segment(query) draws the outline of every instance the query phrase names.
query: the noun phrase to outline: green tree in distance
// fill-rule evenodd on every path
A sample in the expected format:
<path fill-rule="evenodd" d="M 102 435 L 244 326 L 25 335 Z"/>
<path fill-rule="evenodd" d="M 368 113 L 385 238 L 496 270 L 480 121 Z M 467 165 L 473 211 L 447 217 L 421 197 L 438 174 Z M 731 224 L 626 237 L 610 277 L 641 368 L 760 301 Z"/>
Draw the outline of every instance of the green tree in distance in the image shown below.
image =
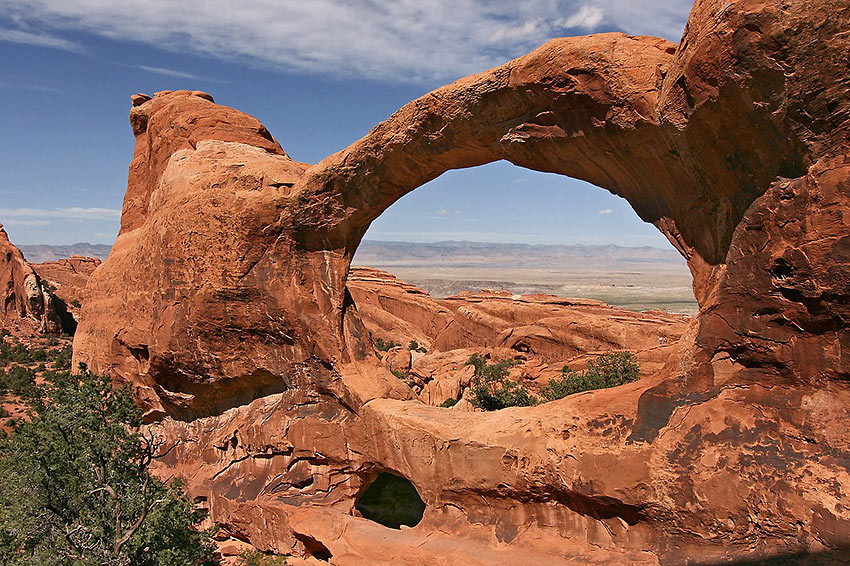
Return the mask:
<path fill-rule="evenodd" d="M 562 370 L 562 377 L 558 379 L 551 379 L 548 385 L 540 389 L 541 396 L 548 401 L 556 400 L 579 392 L 614 387 L 639 379 L 640 368 L 636 358 L 632 353 L 624 351 L 603 354 L 589 362 L 586 370 L 582 372 L 572 370 L 565 366 Z"/>
<path fill-rule="evenodd" d="M 474 366 L 474 378 L 472 384 L 472 395 L 470 401 L 475 407 L 487 411 L 492 411 L 515 406 L 531 406 L 537 403 L 536 397 L 532 395 L 520 384 L 508 378 L 509 369 L 520 362 L 516 360 L 508 359 L 489 364 L 484 356 L 474 353 L 465 364 Z"/>

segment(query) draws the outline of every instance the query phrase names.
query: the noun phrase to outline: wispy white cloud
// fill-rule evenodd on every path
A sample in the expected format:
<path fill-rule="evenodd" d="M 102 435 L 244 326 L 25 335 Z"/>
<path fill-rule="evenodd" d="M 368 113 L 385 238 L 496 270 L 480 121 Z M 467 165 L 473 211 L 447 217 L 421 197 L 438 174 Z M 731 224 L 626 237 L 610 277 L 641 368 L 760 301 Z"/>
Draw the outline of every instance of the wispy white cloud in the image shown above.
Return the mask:
<path fill-rule="evenodd" d="M 607 208 L 605 209 L 599 210 L 598 213 L 600 215 L 608 215 L 613 213 L 614 212 L 613 209 Z"/>
<path fill-rule="evenodd" d="M 55 88 L 19 82 L 0 80 L 0 88 L 7 89 L 27 90 L 28 91 L 50 93 L 60 93 L 61 91 Z M 0 191 L 0 193 L 9 193 L 12 191 Z"/>
<path fill-rule="evenodd" d="M 0 222 L 10 223 L 28 221 L 45 221 L 49 218 L 73 221 L 100 220 L 114 220 L 120 218 L 121 210 L 96 207 L 89 208 L 75 207 L 46 209 L 38 208 L 0 208 Z M 37 224 L 26 224 L 31 226 Z"/>
<path fill-rule="evenodd" d="M 10 226 L 16 226 L 39 227 L 46 226 L 51 224 L 51 221 L 47 220 L 35 220 L 17 219 L 13 218 L 11 219 L 7 219 L 3 224 Z"/>
<path fill-rule="evenodd" d="M 561 21 L 563 28 L 576 28 L 593 29 L 603 22 L 604 16 L 604 12 L 599 6 L 584 5 L 575 14 Z"/>
<path fill-rule="evenodd" d="M 154 67 L 143 65 L 138 65 L 137 68 L 153 73 L 176 78 L 193 79 L 197 80 L 202 78 L 191 73 L 159 67 Z"/>
<path fill-rule="evenodd" d="M 136 65 L 136 68 L 149 72 L 169 77 L 180 79 L 195 80 L 216 83 L 220 84 L 226 82 L 216 79 L 208 78 L 191 73 L 168 68 L 142 65 Z"/>
<path fill-rule="evenodd" d="M 41 47 L 65 50 L 75 52 L 84 52 L 84 48 L 79 44 L 75 42 L 51 35 L 30 32 L 24 30 L 0 28 L 0 41 L 23 44 Z"/>
<path fill-rule="evenodd" d="M 533 49 L 550 38 L 585 31 L 620 29 L 629 33 L 659 35 L 678 40 L 691 5 L 691 0 L 525 0 L 519 3 L 512 0 L 397 0 L 389 3 L 370 0 L 246 0 L 237 3 L 227 0 L 176 3 L 171 0 L 148 0 L 140 4 L 110 0 L 59 1 L 55 0 L 4 0 L 0 5 L 0 18 L 17 23 L 21 30 L 4 30 L 6 40 L 65 49 L 78 49 L 79 45 L 56 35 L 69 31 L 90 33 L 118 40 L 148 43 L 162 49 L 199 54 L 232 61 L 245 62 L 277 70 L 346 77 L 355 76 L 398 81 L 446 80 L 491 67 Z"/>

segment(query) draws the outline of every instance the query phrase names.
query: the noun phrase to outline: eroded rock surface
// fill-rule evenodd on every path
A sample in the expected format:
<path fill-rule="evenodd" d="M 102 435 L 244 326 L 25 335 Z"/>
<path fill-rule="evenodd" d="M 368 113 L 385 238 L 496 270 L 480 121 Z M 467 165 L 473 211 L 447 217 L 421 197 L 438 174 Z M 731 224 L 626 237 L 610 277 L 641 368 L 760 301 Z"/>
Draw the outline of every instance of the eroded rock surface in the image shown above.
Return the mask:
<path fill-rule="evenodd" d="M 37 331 L 57 333 L 61 331 L 61 325 L 54 300 L 44 289 L 38 275 L 26 261 L 19 249 L 10 242 L 7 234 L 0 224 L 0 289 L 2 289 L 2 317 L 0 321 L 5 328 L 20 328 L 27 332 Z"/>
<path fill-rule="evenodd" d="M 516 359 L 523 362 L 510 371 L 510 377 L 535 392 L 550 380 L 559 378 L 564 365 L 583 370 L 589 359 L 604 352 L 628 350 L 636 354 L 646 372 L 652 374 L 659 370 L 676 351 L 673 346 L 686 330 L 687 317 L 655 311 L 639 313 L 615 308 L 596 300 L 565 298 L 549 295 L 515 295 L 499 290 L 468 291 L 437 301 L 421 289 L 388 273 L 372 268 L 352 267 L 348 280 L 348 288 L 373 341 L 381 340 L 384 345 L 399 344 L 380 356 L 391 371 L 408 376 L 404 380 L 427 404 L 438 405 L 449 399 L 461 399 L 472 381 L 472 368 L 466 363 L 474 352 L 493 360 Z"/>
<path fill-rule="evenodd" d="M 32 267 L 42 280 L 53 288 L 52 294 L 60 299 L 67 314 L 65 324 L 74 326 L 79 320 L 79 313 L 84 297 L 84 293 L 88 280 L 96 268 L 101 264 L 101 259 L 77 255 L 73 255 L 69 258 L 32 264 Z"/>
<path fill-rule="evenodd" d="M 336 564 L 716 563 L 789 553 L 830 551 L 850 545 L 850 427 L 848 373 L 848 221 L 850 100 L 847 79 L 850 7 L 844 0 L 697 0 L 680 45 L 654 38 L 609 34 L 554 40 L 526 56 L 436 90 L 407 105 L 350 147 L 313 166 L 292 161 L 257 119 L 215 104 L 203 93 L 181 91 L 134 98 L 131 116 L 136 145 L 118 240 L 108 260 L 91 276 L 75 345 L 75 360 L 134 385 L 150 420 L 173 445 L 159 472 L 183 476 L 194 494 L 205 498 L 228 535 L 266 550 L 292 552 Z M 406 193 L 450 169 L 499 160 L 587 180 L 627 199 L 643 219 L 656 225 L 688 260 L 701 310 L 677 344 L 677 352 L 655 374 L 616 389 L 581 394 L 540 406 L 485 414 L 429 407 L 377 358 L 346 282 L 351 258 L 370 222 Z M 386 470 L 411 480 L 427 507 L 417 527 L 395 531 L 357 516 L 354 502 L 373 478 Z M 433 314 L 435 329 L 454 314 L 442 305 Z"/>
<path fill-rule="evenodd" d="M 478 292 L 465 292 L 443 299 L 433 299 L 423 290 L 388 273 L 375 269 L 355 267 L 350 272 L 348 287 L 361 318 L 373 337 L 407 346 L 413 339 L 430 351 L 447 351 L 460 348 L 499 347 L 536 355 L 550 362 L 564 361 L 582 353 L 599 350 L 647 349 L 658 345 L 660 337 L 665 343 L 677 341 L 684 331 L 687 317 L 659 312 L 638 313 L 612 307 L 600 301 L 559 297 L 550 295 L 515 295 L 499 290 L 485 290 Z"/>

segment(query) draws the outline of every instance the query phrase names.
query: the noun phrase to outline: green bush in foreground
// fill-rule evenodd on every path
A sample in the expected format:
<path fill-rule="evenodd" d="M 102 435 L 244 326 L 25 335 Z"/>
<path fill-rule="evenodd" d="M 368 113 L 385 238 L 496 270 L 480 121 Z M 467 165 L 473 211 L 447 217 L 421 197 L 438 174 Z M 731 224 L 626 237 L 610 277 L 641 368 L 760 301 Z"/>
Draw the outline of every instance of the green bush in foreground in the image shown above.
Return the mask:
<path fill-rule="evenodd" d="M 565 366 L 562 370 L 562 378 L 550 380 L 549 384 L 540 390 L 541 396 L 548 401 L 556 400 L 579 392 L 614 387 L 639 379 L 640 369 L 636 357 L 630 352 L 621 351 L 604 354 L 589 362 L 586 370 L 582 372 L 574 371 Z"/>
<path fill-rule="evenodd" d="M 508 372 L 511 367 L 520 363 L 514 360 L 501 360 L 490 365 L 485 358 L 479 354 L 474 354 L 467 360 L 467 365 L 472 365 L 475 369 L 472 391 L 471 403 L 477 408 L 487 411 L 492 411 L 514 406 L 530 406 L 537 403 L 537 399 L 518 383 L 507 378 Z"/>
<path fill-rule="evenodd" d="M 37 392 L 35 381 L 35 372 L 31 369 L 24 366 L 17 365 L 13 365 L 4 370 L 0 368 L 0 394 L 11 393 L 24 399 L 29 399 L 35 396 Z"/>
<path fill-rule="evenodd" d="M 162 449 L 156 438 L 139 430 L 140 414 L 127 390 L 112 391 L 109 379 L 85 373 L 77 376 L 64 372 L 52 375 L 53 383 L 31 399 L 30 421 L 22 420 L 7 438 L 0 440 L 0 555 L 0 564 L 7 566 L 213 566 L 216 562 L 208 533 L 194 528 L 205 517 L 184 494 L 179 483 L 166 484 L 150 475 L 148 467 Z"/>
<path fill-rule="evenodd" d="M 453 407 L 458 403 L 458 399 L 452 398 L 448 398 L 439 405 L 439 407 L 444 408 L 449 408 Z"/>

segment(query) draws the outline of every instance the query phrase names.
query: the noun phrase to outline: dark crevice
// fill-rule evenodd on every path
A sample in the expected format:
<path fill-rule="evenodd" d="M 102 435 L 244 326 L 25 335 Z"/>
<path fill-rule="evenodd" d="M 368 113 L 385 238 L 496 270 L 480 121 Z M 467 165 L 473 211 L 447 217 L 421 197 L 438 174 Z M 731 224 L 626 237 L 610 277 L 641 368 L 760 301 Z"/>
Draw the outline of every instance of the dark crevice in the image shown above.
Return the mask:
<path fill-rule="evenodd" d="M 793 275 L 794 271 L 793 266 L 788 262 L 782 258 L 780 258 L 775 261 L 773 266 L 770 270 L 771 274 L 774 279 L 784 279 L 789 277 Z"/>
<path fill-rule="evenodd" d="M 687 105 L 691 110 L 695 110 L 695 101 L 688 88 L 686 79 L 683 74 L 676 82 L 675 84 L 680 87 L 685 97 Z"/>
<path fill-rule="evenodd" d="M 398 529 L 403 525 L 410 527 L 417 525 L 422 519 L 426 507 L 413 484 L 405 478 L 388 472 L 381 472 L 366 488 L 356 502 L 355 507 L 362 517 L 381 524 L 390 528 Z"/>
<path fill-rule="evenodd" d="M 77 322 L 69 310 L 65 301 L 54 295 L 50 295 L 50 299 L 52 302 L 54 312 L 57 318 L 62 333 L 72 337 L 75 334 L 77 326 Z"/>
<path fill-rule="evenodd" d="M 295 538 L 304 545 L 306 555 L 321 561 L 329 562 L 333 556 L 329 549 L 322 543 L 311 536 L 299 533 L 294 533 Z"/>

